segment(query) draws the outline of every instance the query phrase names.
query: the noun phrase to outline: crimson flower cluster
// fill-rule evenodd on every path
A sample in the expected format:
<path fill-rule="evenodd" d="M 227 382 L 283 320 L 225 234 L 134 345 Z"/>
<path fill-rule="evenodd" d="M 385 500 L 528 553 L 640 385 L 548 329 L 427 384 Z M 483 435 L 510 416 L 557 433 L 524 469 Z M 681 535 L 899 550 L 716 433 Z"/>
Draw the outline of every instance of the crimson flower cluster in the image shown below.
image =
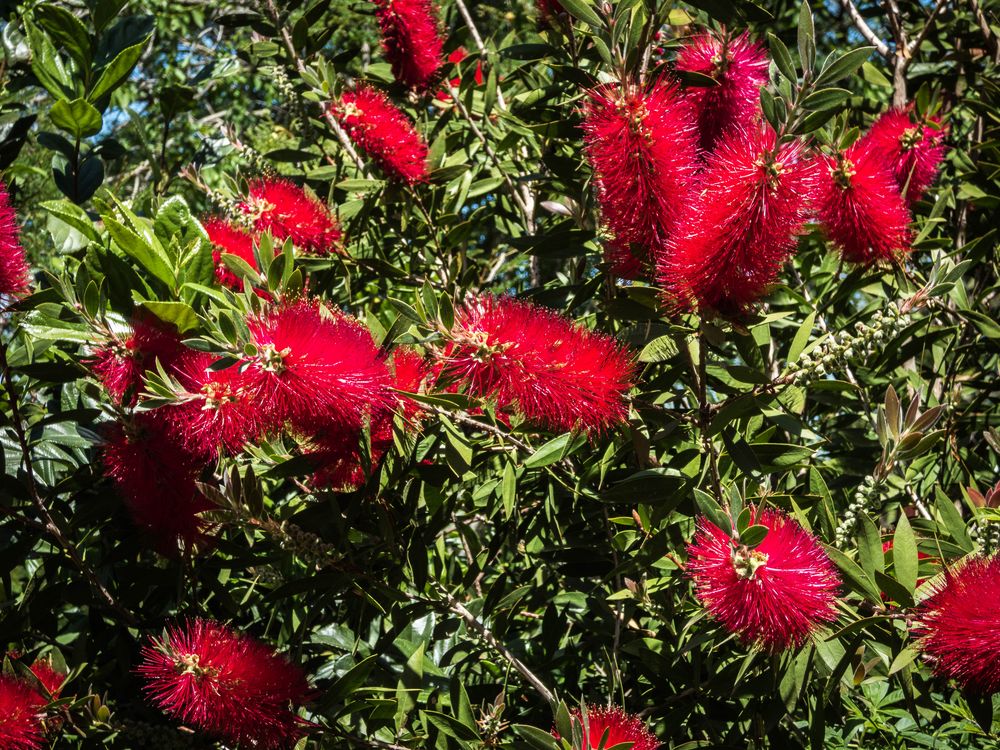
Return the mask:
<path fill-rule="evenodd" d="M 583 746 L 596 750 L 601 747 L 611 748 L 624 743 L 631 743 L 631 750 L 655 750 L 662 744 L 649 730 L 644 721 L 638 716 L 627 713 L 621 708 L 616 706 L 593 706 L 587 705 L 583 714 L 578 708 L 571 713 L 572 718 L 583 726 Z M 553 730 L 553 736 L 559 738 L 559 733 Z"/>
<path fill-rule="evenodd" d="M 26 293 L 30 287 L 30 271 L 23 248 L 20 243 L 18 225 L 14 210 L 10 203 L 10 197 L 4 184 L 0 181 L 0 297 L 18 297 Z"/>
<path fill-rule="evenodd" d="M 640 278 L 650 262 L 665 246 L 684 207 L 692 197 L 697 175 L 697 134 L 688 104 L 675 84 L 660 79 L 645 92 L 634 86 L 606 85 L 593 90 L 586 105 L 583 125 L 585 150 L 595 172 L 602 218 L 614 237 L 606 249 L 611 272 L 623 277 Z"/>
<path fill-rule="evenodd" d="M 382 37 L 382 47 L 391 65 L 394 77 L 408 87 L 420 91 L 426 90 L 436 79 L 442 64 L 444 40 L 441 34 L 438 9 L 432 0 L 373 0 Z"/>
<path fill-rule="evenodd" d="M 222 254 L 237 256 L 255 270 L 259 271 L 254 252 L 254 246 L 263 232 L 269 232 L 279 243 L 289 238 L 300 252 L 308 255 L 323 256 L 343 253 L 343 234 L 337 219 L 327 206 L 301 187 L 286 179 L 275 177 L 260 177 L 249 182 L 247 196 L 238 204 L 242 214 L 242 222 L 220 217 L 208 217 L 204 223 L 205 230 L 214 247 L 213 254 L 216 278 L 220 284 L 238 291 L 243 289 L 242 280 L 223 262 Z"/>
<path fill-rule="evenodd" d="M 48 745 L 46 741 L 46 711 L 49 700 L 58 698 L 66 676 L 54 668 L 48 660 L 36 660 L 29 668 L 32 674 L 44 690 L 40 692 L 29 680 L 0 673 L 0 747 L 4 750 L 40 750 Z"/>
<path fill-rule="evenodd" d="M 796 236 L 801 233 L 808 217 L 807 205 L 801 198 L 813 191 L 813 171 L 800 142 L 778 143 L 774 130 L 759 122 L 748 127 L 736 126 L 725 133 L 715 151 L 708 156 L 697 199 L 687 204 L 680 231 L 674 233 L 658 260 L 658 277 L 669 305 L 685 308 L 704 306 L 727 313 L 743 312 L 774 281 L 783 264 L 794 251 Z"/>
<path fill-rule="evenodd" d="M 403 112 L 393 105 L 385 94 L 367 85 L 362 84 L 352 91 L 345 91 L 330 107 L 330 112 L 343 126 L 352 140 L 391 178 L 410 185 L 425 182 L 429 179 L 427 145 Z"/>
<path fill-rule="evenodd" d="M 696 73 L 712 78 L 716 84 L 712 86 L 694 86 L 687 89 L 684 95 L 694 108 L 701 145 L 705 152 L 711 152 L 722 136 L 734 128 L 750 126 L 760 114 L 760 88 L 767 82 L 769 61 L 765 49 L 760 45 L 751 41 L 747 32 L 734 36 L 729 34 L 717 35 L 711 32 L 703 32 L 692 36 L 677 54 L 676 67 L 678 71 Z"/>
<path fill-rule="evenodd" d="M 909 209 L 933 181 L 945 152 L 945 129 L 937 118 L 915 119 L 912 108 L 885 112 L 859 142 L 837 154 L 813 154 L 802 140 L 780 139 L 760 115 L 760 90 L 767 80 L 768 59 L 764 48 L 743 34 L 704 32 L 692 36 L 680 47 L 674 68 L 678 74 L 697 74 L 714 79 L 716 85 L 679 88 L 667 71 L 647 86 L 604 84 L 590 91 L 583 112 L 584 150 L 593 169 L 603 222 L 610 236 L 604 255 L 611 273 L 628 278 L 644 278 L 653 266 L 668 310 L 700 309 L 734 316 L 743 312 L 773 285 L 809 221 L 817 222 L 847 261 L 865 265 L 896 262 L 910 250 Z"/>
<path fill-rule="evenodd" d="M 168 715 L 227 741 L 270 750 L 291 747 L 308 730 L 308 723 L 298 717 L 295 711 L 309 699 L 310 688 L 303 672 L 263 644 L 214 621 L 197 619 L 169 628 L 165 639 L 151 639 L 142 650 L 142 662 L 136 670 L 144 680 L 146 693 L 155 704 Z"/>
<path fill-rule="evenodd" d="M 449 336 L 451 343 L 442 351 L 443 376 L 458 380 L 470 395 L 493 400 L 499 408 L 513 407 L 531 422 L 556 431 L 580 430 L 592 434 L 602 433 L 625 419 L 628 411 L 626 396 L 635 373 L 633 360 L 627 351 L 608 336 L 585 329 L 555 312 L 507 297 L 482 296 L 473 299 L 456 311 L 455 325 Z"/>
<path fill-rule="evenodd" d="M 996 592 L 1000 590 L 1000 556 L 974 557 L 945 572 L 941 583 L 934 584 L 934 593 L 922 602 L 917 609 L 914 632 L 919 638 L 919 648 L 930 663 L 935 674 L 952 679 L 962 687 L 976 693 L 989 694 L 1000 692 L 1000 614 Z"/>
<path fill-rule="evenodd" d="M 253 353 L 235 362 L 184 347 L 177 340 L 173 348 L 163 346 L 160 337 L 128 337 L 132 347 L 124 358 L 114 346 L 99 349 L 94 371 L 113 392 L 135 392 L 142 386 L 133 379 L 140 368 L 148 369 L 155 360 L 183 389 L 179 399 L 171 405 L 136 413 L 128 424 L 114 424 L 108 431 L 104 453 L 105 470 L 118 486 L 137 525 L 155 535 L 161 552 L 176 548 L 177 540 L 189 544 L 201 540 L 205 528 L 198 514 L 209 507 L 196 486 L 203 469 L 223 452 L 237 453 L 249 442 L 287 430 L 308 436 L 330 434 L 359 437 L 365 420 L 391 411 L 396 405 L 392 379 L 383 354 L 375 344 L 368 330 L 353 318 L 318 301 L 303 299 L 273 305 L 246 321 Z M 155 343 L 157 350 L 139 348 L 140 342 Z"/>
<path fill-rule="evenodd" d="M 752 549 L 740 544 L 730 530 L 723 530 L 704 518 L 700 520 L 696 534 L 688 548 L 689 560 L 687 568 L 694 582 L 698 598 L 712 617 L 745 643 L 769 652 L 776 652 L 801 646 L 816 630 L 835 619 L 835 603 L 840 581 L 831 561 L 813 536 L 792 519 L 773 509 L 753 511 L 752 523 L 766 527 L 768 532 L 763 541 Z"/>

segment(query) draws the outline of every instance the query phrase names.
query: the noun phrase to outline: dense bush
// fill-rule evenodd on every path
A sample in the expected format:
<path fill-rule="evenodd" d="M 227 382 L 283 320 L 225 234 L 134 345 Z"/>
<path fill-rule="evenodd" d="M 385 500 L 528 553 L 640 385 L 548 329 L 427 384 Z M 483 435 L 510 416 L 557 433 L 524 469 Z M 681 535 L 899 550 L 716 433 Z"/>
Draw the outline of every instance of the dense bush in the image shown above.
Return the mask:
<path fill-rule="evenodd" d="M 148 747 L 599 748 L 920 748 L 993 747 L 1000 686 L 1000 523 L 996 218 L 999 196 L 997 3 L 959 0 L 875 4 L 551 0 L 498 6 L 455 0 L 379 0 L 368 3 L 89 0 L 5 4 L 0 73 L 0 331 L 2 480 L 0 747 Z"/>

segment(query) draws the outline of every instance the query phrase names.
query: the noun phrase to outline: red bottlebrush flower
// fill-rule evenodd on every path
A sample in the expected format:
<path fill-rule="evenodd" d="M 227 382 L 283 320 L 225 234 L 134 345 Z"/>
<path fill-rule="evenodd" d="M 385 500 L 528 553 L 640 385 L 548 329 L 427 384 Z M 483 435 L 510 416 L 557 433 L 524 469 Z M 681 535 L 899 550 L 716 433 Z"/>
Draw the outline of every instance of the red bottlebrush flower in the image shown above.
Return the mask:
<path fill-rule="evenodd" d="M 573 710 L 572 717 L 583 726 L 583 746 L 597 750 L 601 745 L 606 731 L 607 737 L 602 746 L 608 749 L 623 743 L 632 743 L 630 750 L 656 750 L 662 743 L 650 732 L 645 723 L 640 717 L 627 713 L 619 707 L 596 707 L 587 705 L 586 710 L 586 723 L 579 710 Z M 553 732 L 553 736 L 559 737 L 558 732 Z"/>
<path fill-rule="evenodd" d="M 723 530 L 703 518 L 689 547 L 688 570 L 694 581 L 698 597 L 711 616 L 745 643 L 773 652 L 800 646 L 820 627 L 836 618 L 834 604 L 840 581 L 833 565 L 815 538 L 795 521 L 772 509 L 766 509 L 761 512 L 755 511 L 753 523 L 768 527 L 768 534 L 756 548 L 749 549 L 733 539 L 729 530 Z"/>
<path fill-rule="evenodd" d="M 259 270 L 254 253 L 255 237 L 239 226 L 220 218 L 210 218 L 204 222 L 204 227 L 213 246 L 213 261 L 215 265 L 215 275 L 220 284 L 237 291 L 243 291 L 243 280 L 225 265 L 222 260 L 223 253 L 239 257 L 255 270 Z"/>
<path fill-rule="evenodd" d="M 40 750 L 45 743 L 41 717 L 46 701 L 39 693 L 31 688 L 26 682 L 0 673 L 0 746 L 5 750 Z"/>
<path fill-rule="evenodd" d="M 327 307 L 318 301 L 301 300 L 276 307 L 248 321 L 250 333 L 259 353 L 246 364 L 245 381 L 251 402 L 270 413 L 271 424 L 300 420 L 329 422 L 354 428 L 360 426 L 366 416 L 392 407 L 391 379 L 384 357 L 373 340 L 370 331 L 352 317 Z"/>
<path fill-rule="evenodd" d="M 157 321 L 135 320 L 127 334 L 116 338 L 96 350 L 89 361 L 90 367 L 107 392 L 118 402 L 133 406 L 142 390 L 144 373 L 155 368 L 157 359 L 168 372 L 179 359 L 185 349 L 176 332 Z"/>
<path fill-rule="evenodd" d="M 363 85 L 352 91 L 345 91 L 340 99 L 331 105 L 331 112 L 346 130 L 352 140 L 362 148 L 390 177 L 411 184 L 428 181 L 427 145 L 406 116 L 389 101 L 385 94 L 369 86 Z"/>
<path fill-rule="evenodd" d="M 318 255 L 326 255 L 342 252 L 342 231 L 335 217 L 326 205 L 289 180 L 271 177 L 252 180 L 249 185 L 247 202 L 242 205 L 243 210 L 254 218 L 254 228 L 259 232 L 268 231 L 277 239 L 282 241 L 289 238 L 303 252 Z"/>
<path fill-rule="evenodd" d="M 757 118 L 760 111 L 759 90 L 767 82 L 769 61 L 765 49 L 760 45 L 751 41 L 747 32 L 737 36 L 724 35 L 719 36 L 711 32 L 703 32 L 690 38 L 677 55 L 676 70 L 701 74 L 713 78 L 717 84 L 709 87 L 689 87 L 685 94 L 696 110 L 702 148 L 710 152 L 722 136 L 733 127 L 749 128 Z"/>
<path fill-rule="evenodd" d="M 937 117 L 929 117 L 923 122 L 913 122 L 912 108 L 889 110 L 879 117 L 859 143 L 863 148 L 871 151 L 874 158 L 887 166 L 891 171 L 900 190 L 905 190 L 905 199 L 911 204 L 918 200 L 934 181 L 946 151 L 944 140 L 947 130 Z"/>
<path fill-rule="evenodd" d="M 452 342 L 444 352 L 444 375 L 463 383 L 467 391 L 476 397 L 494 399 L 501 408 L 513 404 L 529 420 L 553 431 L 581 430 L 593 434 L 598 434 L 624 421 L 629 411 L 624 397 L 632 384 L 634 365 L 629 353 L 609 336 L 590 331 L 553 311 L 507 297 L 482 296 L 456 310 L 456 322 L 451 334 Z"/>
<path fill-rule="evenodd" d="M 740 313 L 763 294 L 775 280 L 783 263 L 795 250 L 797 237 L 805 223 L 815 182 L 813 165 L 804 158 L 804 147 L 799 141 L 777 145 L 775 131 L 766 125 L 756 125 L 748 130 L 738 128 L 729 132 L 708 159 L 702 178 L 702 190 L 678 223 L 685 229 L 674 234 L 658 261 L 658 273 L 668 304 L 682 308 L 709 307 L 727 314 Z"/>
<path fill-rule="evenodd" d="M 165 425 L 159 412 L 144 412 L 135 415 L 131 425 L 114 424 L 107 428 L 103 450 L 104 473 L 113 481 L 124 500 L 133 522 L 150 537 L 161 554 L 172 556 L 177 554 L 179 542 L 189 546 L 205 538 L 206 524 L 197 514 L 212 507 L 197 490 L 195 482 L 206 458 L 192 455 L 177 442 Z"/>
<path fill-rule="evenodd" d="M 432 0 L 373 0 L 376 6 L 376 16 L 382 33 L 382 47 L 391 65 L 393 74 L 397 81 L 412 89 L 423 91 L 435 80 L 442 63 L 444 40 L 440 32 L 439 10 Z"/>
<path fill-rule="evenodd" d="M 5 184 L 0 181 L 0 296 L 20 297 L 30 289 L 30 269 L 22 246 L 19 240 L 19 230 L 15 212 L 10 203 L 10 199 Z"/>
<path fill-rule="evenodd" d="M 295 426 L 311 446 L 308 454 L 317 468 L 313 479 L 318 485 L 341 491 L 357 489 L 367 481 L 393 444 L 393 419 L 395 412 L 383 407 L 369 416 L 368 459 L 362 457 L 362 427 L 314 419 L 297 419 Z M 392 386 L 400 391 L 415 393 L 421 389 L 429 373 L 429 365 L 423 357 L 410 349 L 398 348 L 393 351 L 392 364 Z M 422 405 L 410 398 L 397 393 L 398 412 L 408 421 L 415 421 L 422 414 Z"/>
<path fill-rule="evenodd" d="M 411 393 L 418 393 L 427 379 L 431 371 L 430 363 L 414 350 L 400 347 L 394 350 L 392 355 L 393 387 L 400 391 Z M 397 394 L 401 407 L 403 416 L 409 420 L 417 416 L 422 410 L 421 405 L 412 399 Z"/>
<path fill-rule="evenodd" d="M 196 455 L 215 456 L 220 446 L 231 453 L 239 452 L 246 443 L 259 437 L 270 426 L 266 419 L 267 410 L 263 409 L 250 398 L 249 380 L 238 363 L 220 370 L 211 368 L 219 361 L 208 353 L 190 351 L 177 368 L 177 379 L 188 395 L 176 405 L 162 407 L 163 414 L 178 442 L 184 444 L 188 451 Z"/>
<path fill-rule="evenodd" d="M 945 571 L 943 582 L 937 585 L 935 592 L 917 607 L 914 634 L 920 638 L 919 647 L 937 675 L 955 680 L 961 687 L 977 693 L 992 694 L 1000 691 L 1000 611 L 996 592 L 1000 591 L 1000 556 L 988 558 L 976 557 Z"/>
<path fill-rule="evenodd" d="M 856 145 L 837 157 L 820 156 L 817 170 L 816 211 L 820 222 L 830 239 L 839 247 L 844 258 L 850 262 L 864 264 L 896 261 L 910 249 L 909 218 L 907 207 L 893 178 L 883 167 L 879 159 L 870 152 Z"/>
<path fill-rule="evenodd" d="M 197 619 L 180 626 L 170 627 L 164 640 L 152 639 L 142 650 L 142 662 L 136 670 L 145 681 L 145 691 L 154 704 L 170 716 L 208 732 L 227 742 L 268 749 L 289 748 L 304 735 L 308 723 L 296 716 L 290 706 L 299 707 L 309 698 L 310 688 L 301 670 L 263 644 L 216 622 Z"/>
<path fill-rule="evenodd" d="M 613 272 L 623 275 L 654 256 L 667 241 L 683 209 L 695 191 L 699 164 L 697 156 L 697 135 L 692 111 L 675 86 L 661 79 L 644 92 L 636 88 L 608 85 L 592 90 L 585 106 L 583 126 L 586 155 L 594 170 L 603 220 L 614 236 L 608 256 Z"/>
<path fill-rule="evenodd" d="M 45 689 L 54 700 L 59 697 L 67 676 L 54 668 L 51 661 L 47 659 L 37 660 L 30 666 L 30 670 L 34 676 Z"/>

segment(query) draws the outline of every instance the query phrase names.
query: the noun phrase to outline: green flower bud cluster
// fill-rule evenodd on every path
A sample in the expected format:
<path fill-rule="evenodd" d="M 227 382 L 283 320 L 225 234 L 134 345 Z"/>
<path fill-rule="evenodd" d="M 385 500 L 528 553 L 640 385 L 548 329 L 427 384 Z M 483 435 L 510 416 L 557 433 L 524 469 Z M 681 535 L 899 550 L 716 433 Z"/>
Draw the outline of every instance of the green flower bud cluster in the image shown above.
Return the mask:
<path fill-rule="evenodd" d="M 904 313 L 898 302 L 890 302 L 885 311 L 875 311 L 869 323 L 859 321 L 855 324 L 853 332 L 849 330 L 833 333 L 813 350 L 803 355 L 799 361 L 787 363 L 787 372 L 794 382 L 801 384 L 821 377 L 836 370 L 838 365 L 873 356 L 911 322 L 910 314 Z"/>
<path fill-rule="evenodd" d="M 978 544 L 982 551 L 982 554 L 987 556 L 992 554 L 1000 549 L 1000 524 L 996 523 L 990 523 L 988 519 L 980 519 L 969 525 L 969 536 Z"/>
<path fill-rule="evenodd" d="M 856 491 L 835 532 L 835 546 L 844 547 L 851 539 L 861 517 L 874 509 L 880 493 L 881 485 L 872 475 L 867 475 Z"/>
<path fill-rule="evenodd" d="M 277 539 L 281 548 L 290 552 L 296 557 L 312 565 L 318 570 L 331 565 L 339 558 L 335 546 L 322 540 L 318 535 L 304 530 L 286 521 L 279 524 L 273 522 L 269 524 L 269 528 Z"/>

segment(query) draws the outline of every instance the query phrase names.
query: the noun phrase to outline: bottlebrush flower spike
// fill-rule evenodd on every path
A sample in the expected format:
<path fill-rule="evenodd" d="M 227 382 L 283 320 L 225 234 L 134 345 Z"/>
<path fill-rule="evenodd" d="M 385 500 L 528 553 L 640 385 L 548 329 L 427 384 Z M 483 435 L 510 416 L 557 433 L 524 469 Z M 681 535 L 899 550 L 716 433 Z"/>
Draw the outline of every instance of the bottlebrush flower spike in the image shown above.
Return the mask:
<path fill-rule="evenodd" d="M 393 444 L 393 418 L 397 412 L 410 422 L 415 422 L 422 412 L 422 406 L 415 400 L 397 393 L 395 397 L 397 404 L 396 411 L 381 407 L 369 416 L 368 459 L 362 459 L 362 426 L 353 426 L 334 421 L 305 418 L 296 420 L 295 427 L 309 445 L 306 455 L 311 457 L 316 468 L 314 480 L 318 485 L 339 491 L 354 490 L 364 484 L 371 476 Z M 414 351 L 399 347 L 392 352 L 392 387 L 412 394 L 420 391 L 429 373 L 429 366 L 426 360 Z"/>
<path fill-rule="evenodd" d="M 271 425 L 289 421 L 317 419 L 351 427 L 359 427 L 366 416 L 391 407 L 394 403 L 389 372 L 384 357 L 373 340 L 370 331 L 353 318 L 319 302 L 305 299 L 277 306 L 247 321 L 251 336 L 258 353 L 245 365 L 246 386 L 251 402 L 271 413 Z"/>
<path fill-rule="evenodd" d="M 0 297 L 10 296 L 19 298 L 30 289 L 30 271 L 24 251 L 19 239 L 19 230 L 15 212 L 10 203 L 10 198 L 4 183 L 0 181 Z"/>
<path fill-rule="evenodd" d="M 417 393 L 421 391 L 431 371 L 430 363 L 416 351 L 402 347 L 393 350 L 392 358 L 393 386 L 397 390 L 409 393 Z M 421 405 L 413 399 L 397 394 L 403 416 L 409 420 L 415 418 L 422 410 Z"/>
<path fill-rule="evenodd" d="M 25 682 L 5 674 L 0 674 L 0 748 L 7 750 L 41 750 L 45 743 L 41 718 L 46 701 L 42 696 Z"/>
<path fill-rule="evenodd" d="M 937 117 L 928 117 L 924 122 L 914 122 L 912 108 L 889 110 L 879 117 L 859 143 L 861 147 L 870 150 L 875 158 L 890 168 L 900 190 L 905 190 L 905 198 L 910 205 L 920 199 L 935 179 L 946 151 L 944 140 L 947 130 Z"/>
<path fill-rule="evenodd" d="M 47 659 L 41 659 L 32 663 L 30 670 L 35 677 L 53 699 L 58 698 L 61 692 L 66 679 L 67 675 L 59 671 L 54 668 L 51 661 Z"/>
<path fill-rule="evenodd" d="M 428 181 L 427 145 L 406 116 L 389 101 L 385 94 L 366 85 L 361 85 L 353 91 L 345 91 L 340 98 L 331 105 L 331 112 L 346 130 L 351 139 L 371 157 L 389 177 L 411 184 Z"/>
<path fill-rule="evenodd" d="M 302 671 L 261 643 L 216 622 L 197 619 L 169 628 L 164 640 L 152 639 L 142 648 L 142 661 L 136 672 L 144 679 L 147 696 L 165 713 L 231 743 L 266 749 L 290 748 L 303 736 L 308 725 L 289 708 L 298 707 L 308 699 L 310 689 Z"/>
<path fill-rule="evenodd" d="M 717 85 L 708 87 L 688 87 L 685 95 L 695 107 L 702 148 L 710 152 L 723 135 L 734 127 L 748 128 L 757 120 L 760 110 L 759 91 L 768 79 L 768 57 L 764 47 L 751 41 L 747 32 L 736 36 L 703 32 L 690 38 L 677 55 L 676 70 L 697 73 L 713 78 Z"/>
<path fill-rule="evenodd" d="M 144 373 L 155 368 L 157 360 L 169 372 L 185 350 L 176 332 L 155 320 L 135 320 L 126 334 L 117 337 L 95 350 L 89 361 L 89 366 L 110 396 L 120 403 L 133 406 L 142 390 Z"/>
<path fill-rule="evenodd" d="M 232 271 L 221 259 L 224 253 L 233 255 L 242 259 L 252 268 L 259 271 L 254 252 L 255 237 L 239 226 L 220 218 L 209 218 L 204 223 L 204 227 L 213 246 L 213 259 L 216 277 L 220 284 L 236 291 L 243 291 L 243 280 Z"/>
<path fill-rule="evenodd" d="M 318 255 L 326 255 L 342 252 L 342 232 L 338 222 L 328 207 L 301 187 L 286 179 L 269 177 L 252 180 L 249 184 L 247 201 L 241 205 L 243 210 L 252 217 L 256 231 L 261 232 L 269 231 L 280 242 L 289 238 L 302 252 Z"/>
<path fill-rule="evenodd" d="M 713 618 L 745 643 L 773 653 L 801 646 L 818 628 L 836 618 L 834 606 L 840 580 L 831 562 L 814 537 L 793 520 L 772 509 L 754 513 L 752 523 L 768 527 L 768 534 L 756 548 L 749 549 L 733 539 L 729 530 L 722 530 L 704 518 L 700 520 L 696 534 L 688 549 L 689 557 L 688 570 L 694 581 L 698 598 Z"/>
<path fill-rule="evenodd" d="M 245 444 L 258 438 L 270 426 L 266 419 L 266 411 L 252 401 L 247 377 L 239 364 L 215 370 L 219 360 L 209 354 L 189 350 L 177 368 L 177 379 L 187 395 L 175 405 L 160 407 L 177 441 L 185 445 L 188 452 L 197 455 L 216 456 L 220 446 L 231 453 L 238 453 Z"/>
<path fill-rule="evenodd" d="M 152 539 L 158 552 L 168 556 L 177 556 L 179 542 L 187 547 L 205 539 L 207 525 L 198 514 L 211 506 L 196 488 L 195 481 L 207 458 L 190 454 L 182 445 L 177 444 L 158 411 L 137 413 L 129 425 L 113 424 L 106 428 L 102 457 L 105 475 L 111 479 L 122 496 L 133 522 Z"/>
<path fill-rule="evenodd" d="M 382 33 L 382 46 L 397 81 L 412 89 L 423 91 L 434 82 L 442 65 L 444 40 L 441 34 L 438 8 L 432 0 L 373 0 L 376 7 L 376 16 Z"/>
<path fill-rule="evenodd" d="M 798 141 L 777 145 L 774 130 L 762 124 L 747 129 L 735 128 L 722 140 L 708 159 L 702 178 L 702 191 L 678 223 L 685 231 L 675 233 L 658 260 L 658 275 L 668 305 L 681 308 L 708 307 L 729 315 L 739 313 L 760 297 L 775 280 L 783 263 L 794 253 L 797 237 L 809 214 L 809 203 L 815 188 L 814 167 L 804 157 L 804 146 Z"/>
<path fill-rule="evenodd" d="M 634 378 L 634 364 L 627 350 L 608 336 L 590 331 L 553 311 L 508 297 L 483 296 L 470 301 L 456 311 L 455 325 L 450 335 L 451 343 L 444 352 L 444 375 L 463 383 L 468 393 L 481 398 L 493 399 L 502 408 L 512 404 L 530 421 L 554 431 L 580 430 L 593 434 L 601 433 L 626 420 L 628 408 L 625 398 Z"/>
<path fill-rule="evenodd" d="M 578 709 L 573 710 L 572 717 L 583 726 L 583 746 L 597 750 L 601 745 L 605 731 L 608 737 L 603 744 L 603 748 L 611 748 L 623 743 L 632 743 L 630 750 L 655 750 L 662 744 L 649 730 L 645 723 L 640 717 L 627 713 L 619 707 L 596 707 L 587 705 L 586 710 L 586 722 Z M 553 736 L 559 737 L 558 732 L 553 732 Z"/>
<path fill-rule="evenodd" d="M 817 172 L 816 211 L 820 222 L 831 241 L 839 247 L 845 260 L 859 264 L 886 263 L 899 260 L 910 249 L 909 214 L 906 204 L 894 179 L 884 168 L 880 159 L 870 151 L 855 144 L 846 153 L 835 156 L 820 156 Z"/>
<path fill-rule="evenodd" d="M 697 153 L 697 134 L 692 110 L 673 84 L 661 79 L 644 92 L 634 86 L 605 85 L 591 91 L 584 109 L 583 129 L 586 155 L 594 171 L 603 220 L 615 237 L 605 254 L 614 274 L 633 275 L 636 267 L 648 261 L 667 241 L 682 211 L 696 189 L 699 164 Z"/>
<path fill-rule="evenodd" d="M 915 634 L 920 638 L 919 647 L 937 675 L 952 679 L 965 689 L 982 694 L 1000 693 L 1000 610 L 997 593 L 1000 589 L 1000 556 L 988 558 L 976 557 L 945 571 L 943 582 L 937 585 L 935 592 L 921 603 L 916 612 Z"/>

